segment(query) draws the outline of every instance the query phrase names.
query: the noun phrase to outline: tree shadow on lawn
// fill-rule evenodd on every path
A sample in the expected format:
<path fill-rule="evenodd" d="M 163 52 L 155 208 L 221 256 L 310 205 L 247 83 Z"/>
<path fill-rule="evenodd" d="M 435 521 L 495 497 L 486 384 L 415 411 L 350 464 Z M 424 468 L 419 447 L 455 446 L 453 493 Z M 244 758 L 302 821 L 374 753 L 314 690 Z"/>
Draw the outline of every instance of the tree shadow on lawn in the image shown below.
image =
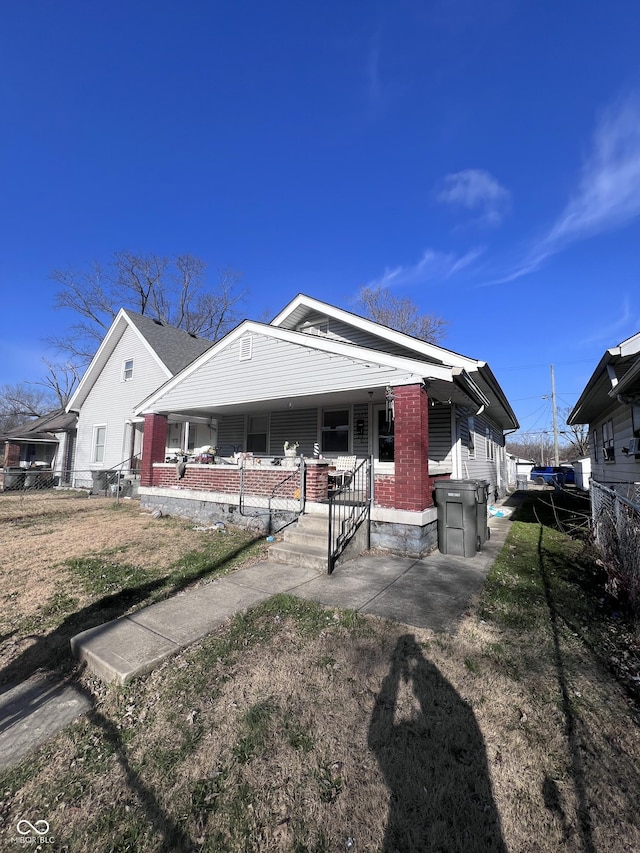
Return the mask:
<path fill-rule="evenodd" d="M 384 853 L 421 853 L 428 850 L 447 850 L 468 853 L 506 853 L 498 812 L 493 797 L 487 764 L 485 743 L 471 708 L 460 696 L 434 665 L 425 658 L 414 636 L 408 634 L 400 637 L 392 654 L 390 669 L 384 680 L 370 720 L 368 743 L 376 755 L 390 790 L 390 803 L 383 848 Z M 408 719 L 395 722 L 399 693 L 404 683 L 411 690 L 420 710 Z"/>

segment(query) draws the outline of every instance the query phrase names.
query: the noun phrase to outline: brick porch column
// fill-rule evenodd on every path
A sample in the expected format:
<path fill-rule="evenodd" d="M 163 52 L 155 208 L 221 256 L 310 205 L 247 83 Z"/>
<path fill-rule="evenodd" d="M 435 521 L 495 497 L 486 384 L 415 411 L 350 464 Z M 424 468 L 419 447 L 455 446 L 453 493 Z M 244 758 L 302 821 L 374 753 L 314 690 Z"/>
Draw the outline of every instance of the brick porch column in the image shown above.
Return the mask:
<path fill-rule="evenodd" d="M 4 458 L 4 467 L 18 467 L 20 460 L 20 446 L 9 441 L 5 441 Z"/>
<path fill-rule="evenodd" d="M 395 476 L 395 508 L 413 511 L 421 511 L 433 505 L 433 500 L 430 487 L 428 455 L 428 398 L 423 385 L 416 385 L 399 386 L 394 388 Z"/>
<path fill-rule="evenodd" d="M 144 420 L 143 447 L 140 480 L 140 486 L 153 486 L 153 462 L 164 462 L 166 449 L 167 425 L 167 417 L 159 414 L 146 414 Z"/>
<path fill-rule="evenodd" d="M 307 501 L 316 502 L 326 500 L 328 496 L 328 462 L 320 461 L 306 460 L 305 485 L 305 497 Z"/>

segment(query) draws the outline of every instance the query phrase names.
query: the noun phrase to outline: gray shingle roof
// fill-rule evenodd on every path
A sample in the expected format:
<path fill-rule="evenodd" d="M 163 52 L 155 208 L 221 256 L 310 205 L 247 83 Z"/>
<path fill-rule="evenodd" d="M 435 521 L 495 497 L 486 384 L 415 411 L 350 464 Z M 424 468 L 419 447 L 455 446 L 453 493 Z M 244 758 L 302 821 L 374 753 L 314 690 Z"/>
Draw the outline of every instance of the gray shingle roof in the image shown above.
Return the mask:
<path fill-rule="evenodd" d="M 212 342 L 192 335 L 178 328 L 164 324 L 150 317 L 136 313 L 126 309 L 125 313 L 173 375 L 177 373 L 212 346 Z"/>
<path fill-rule="evenodd" d="M 0 442 L 13 439 L 27 441 L 31 438 L 35 438 L 55 440 L 54 433 L 75 429 L 77 424 L 77 415 L 73 413 L 68 413 L 63 410 L 56 410 L 52 412 L 21 425 L 0 436 Z"/>

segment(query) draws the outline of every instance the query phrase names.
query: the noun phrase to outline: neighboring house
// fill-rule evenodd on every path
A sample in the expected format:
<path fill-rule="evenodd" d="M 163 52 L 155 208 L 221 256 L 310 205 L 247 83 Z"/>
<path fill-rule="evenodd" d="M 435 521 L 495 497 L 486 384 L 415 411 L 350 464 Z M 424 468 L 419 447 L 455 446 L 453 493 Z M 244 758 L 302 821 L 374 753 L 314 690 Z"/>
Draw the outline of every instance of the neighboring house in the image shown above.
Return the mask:
<path fill-rule="evenodd" d="M 308 463 L 305 512 L 320 512 L 327 495 L 327 464 L 339 456 L 373 457 L 373 543 L 418 555 L 434 546 L 437 514 L 433 501 L 433 484 L 438 477 L 488 479 L 491 499 L 505 493 L 509 481 L 503 434 L 518 427 L 517 419 L 486 362 L 466 357 L 395 331 L 305 295 L 298 295 L 268 325 L 246 320 L 137 405 L 134 420 L 145 418 L 145 429 L 140 492 L 143 505 L 183 515 L 221 517 L 239 507 L 237 465 L 188 465 L 186 472 L 176 475 L 175 466 L 165 463 L 167 439 L 175 419 L 217 421 L 219 454 L 228 460 L 238 450 L 263 459 L 245 462 L 244 476 L 250 468 L 252 481 L 273 480 L 272 458 L 282 457 L 284 442 L 298 443 L 298 453 L 310 459 L 316 444 L 323 459 Z"/>
<path fill-rule="evenodd" d="M 525 481 L 529 479 L 531 468 L 535 465 L 535 461 L 519 457 L 512 454 L 507 454 L 507 459 L 508 481 L 510 487 L 515 485 L 519 482 Z"/>
<path fill-rule="evenodd" d="M 143 419 L 134 414 L 135 405 L 210 347 L 212 343 L 181 330 L 128 310 L 121 309 L 86 371 L 66 410 L 78 414 L 77 444 L 74 467 L 74 486 L 89 487 L 100 480 L 101 472 L 121 470 L 125 475 L 137 475 L 143 444 Z M 167 439 L 167 450 L 172 447 L 176 451 L 206 443 L 215 443 L 215 426 L 209 421 L 189 425 L 183 417 L 172 424 Z"/>
<path fill-rule="evenodd" d="M 615 486 L 618 491 L 636 493 L 635 485 L 640 481 L 640 332 L 605 352 L 567 420 L 568 425 L 588 424 L 592 479 L 600 484 Z"/>
<path fill-rule="evenodd" d="M 60 409 L 26 423 L 0 436 L 0 446 L 4 447 L 3 483 L 5 488 L 25 484 L 25 478 L 18 475 L 26 469 L 39 469 L 43 475 L 40 480 L 50 485 L 67 484 L 73 465 L 77 419 L 76 415 Z M 33 485 L 37 485 L 37 481 L 30 476 L 29 480 Z"/>

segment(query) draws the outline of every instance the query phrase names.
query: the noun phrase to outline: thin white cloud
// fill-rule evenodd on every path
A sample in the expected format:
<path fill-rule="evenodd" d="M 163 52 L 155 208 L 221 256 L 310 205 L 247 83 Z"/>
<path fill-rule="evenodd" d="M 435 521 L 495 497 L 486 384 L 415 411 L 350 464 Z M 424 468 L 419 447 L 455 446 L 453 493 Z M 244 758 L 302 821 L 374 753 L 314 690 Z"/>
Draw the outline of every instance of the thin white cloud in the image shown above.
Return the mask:
<path fill-rule="evenodd" d="M 584 162 L 579 183 L 570 200 L 547 234 L 533 248 L 521 263 L 495 283 L 509 282 L 535 271 L 549 258 L 573 243 L 625 226 L 640 215 L 640 98 L 633 96 L 619 102 L 603 114 L 595 130 L 590 151 Z"/>
<path fill-rule="evenodd" d="M 477 222 L 488 225 L 496 226 L 500 224 L 509 210 L 511 198 L 509 191 L 500 184 L 489 172 L 479 169 L 469 169 L 446 175 L 436 193 L 436 199 L 440 202 L 456 209 L 466 211 L 475 214 Z"/>
<path fill-rule="evenodd" d="M 479 247 L 461 255 L 440 252 L 428 248 L 417 263 L 411 266 L 398 266 L 392 269 L 387 268 L 381 277 L 368 283 L 367 287 L 377 287 L 408 286 L 421 284 L 436 280 L 441 281 L 447 280 L 472 264 L 483 252 L 485 248 Z"/>

